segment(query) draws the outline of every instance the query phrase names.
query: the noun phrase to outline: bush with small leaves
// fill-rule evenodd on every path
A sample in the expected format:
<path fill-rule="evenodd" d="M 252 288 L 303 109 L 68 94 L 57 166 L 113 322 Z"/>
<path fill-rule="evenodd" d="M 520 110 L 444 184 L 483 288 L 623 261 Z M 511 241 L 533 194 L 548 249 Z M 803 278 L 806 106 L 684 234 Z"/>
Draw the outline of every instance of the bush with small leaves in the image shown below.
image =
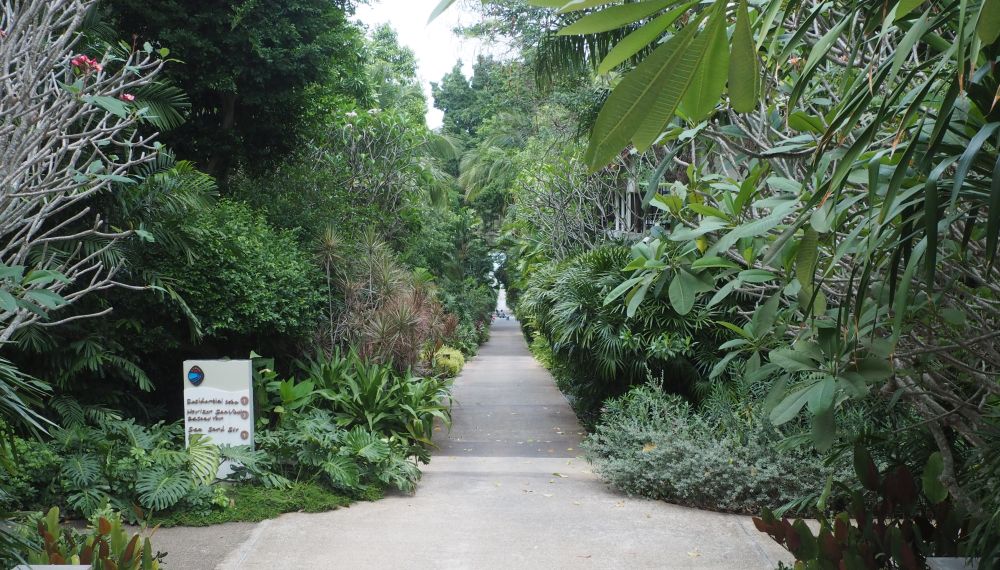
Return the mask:
<path fill-rule="evenodd" d="M 434 372 L 449 378 L 457 376 L 461 371 L 465 364 L 465 359 L 462 353 L 458 349 L 446 346 L 439 349 L 434 355 L 433 360 Z"/>
<path fill-rule="evenodd" d="M 829 475 L 843 476 L 849 469 L 840 463 L 828 468 L 824 463 L 824 458 L 811 449 L 784 449 L 779 446 L 780 435 L 762 422 L 754 422 L 741 433 L 734 430 L 722 433 L 678 397 L 664 393 L 654 386 L 640 386 L 621 397 L 607 401 L 596 430 L 583 445 L 595 467 L 595 471 L 617 488 L 628 493 L 695 507 L 731 512 L 756 513 L 765 508 L 778 508 L 823 486 Z"/>

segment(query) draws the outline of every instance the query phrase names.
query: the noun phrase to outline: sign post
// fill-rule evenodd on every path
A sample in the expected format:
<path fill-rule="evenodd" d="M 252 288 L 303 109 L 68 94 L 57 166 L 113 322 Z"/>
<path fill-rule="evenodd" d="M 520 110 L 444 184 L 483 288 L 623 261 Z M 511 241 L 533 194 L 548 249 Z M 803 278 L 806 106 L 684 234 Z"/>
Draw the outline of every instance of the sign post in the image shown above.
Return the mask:
<path fill-rule="evenodd" d="M 185 445 L 189 444 L 191 434 L 200 434 L 210 439 L 211 443 L 221 446 L 234 446 L 249 445 L 252 449 L 254 440 L 254 427 L 252 381 L 252 364 L 250 360 L 184 360 L 184 389 Z M 220 465 L 217 476 L 224 479 L 232 471 L 228 461 Z"/>

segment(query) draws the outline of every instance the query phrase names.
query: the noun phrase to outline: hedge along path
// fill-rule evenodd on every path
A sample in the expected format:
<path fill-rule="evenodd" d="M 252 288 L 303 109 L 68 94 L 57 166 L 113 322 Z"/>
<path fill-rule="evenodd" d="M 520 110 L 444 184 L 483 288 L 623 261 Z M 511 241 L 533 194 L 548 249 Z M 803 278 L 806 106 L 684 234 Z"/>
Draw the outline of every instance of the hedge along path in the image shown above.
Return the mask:
<path fill-rule="evenodd" d="M 749 517 L 720 514 L 624 496 L 603 485 L 579 453 L 583 431 L 549 373 L 532 358 L 515 320 L 495 322 L 490 340 L 455 382 L 454 423 L 451 430 L 436 432 L 437 450 L 414 496 L 399 495 L 322 514 L 293 513 L 258 524 L 244 541 L 217 567 L 223 569 L 322 568 L 664 568 L 775 569 L 779 560 L 790 561 L 784 550 L 754 528 Z"/>

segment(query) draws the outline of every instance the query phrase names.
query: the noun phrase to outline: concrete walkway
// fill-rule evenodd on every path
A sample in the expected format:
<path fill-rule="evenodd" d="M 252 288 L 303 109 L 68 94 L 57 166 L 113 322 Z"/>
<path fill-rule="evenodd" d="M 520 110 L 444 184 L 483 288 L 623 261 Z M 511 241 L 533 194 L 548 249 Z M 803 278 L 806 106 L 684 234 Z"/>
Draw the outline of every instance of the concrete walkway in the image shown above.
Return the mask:
<path fill-rule="evenodd" d="M 583 432 L 550 375 L 532 358 L 514 320 L 495 323 L 491 341 L 469 362 L 455 385 L 454 424 L 450 432 L 440 432 L 438 449 L 414 496 L 396 496 L 323 514 L 291 514 L 258 524 L 243 543 L 232 550 L 218 568 L 236 570 L 287 568 L 408 568 L 543 569 L 562 568 L 663 568 L 774 569 L 788 554 L 753 527 L 748 517 L 717 514 L 624 496 L 608 488 L 590 470 L 589 464 L 578 455 Z"/>

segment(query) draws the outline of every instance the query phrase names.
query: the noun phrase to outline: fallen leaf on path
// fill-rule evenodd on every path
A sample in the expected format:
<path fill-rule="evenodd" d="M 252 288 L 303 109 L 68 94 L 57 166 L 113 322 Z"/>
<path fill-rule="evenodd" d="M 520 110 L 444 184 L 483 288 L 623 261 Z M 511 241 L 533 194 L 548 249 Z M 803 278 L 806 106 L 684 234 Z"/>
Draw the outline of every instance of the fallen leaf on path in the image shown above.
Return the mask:
<path fill-rule="evenodd" d="M 553 497 L 553 494 L 552 494 L 547 493 L 543 494 L 543 496 L 548 497 Z"/>
<path fill-rule="evenodd" d="M 692 551 L 690 551 L 687 553 L 689 557 L 696 558 L 701 556 L 701 553 L 696 549 Z"/>
<path fill-rule="evenodd" d="M 561 478 L 567 478 L 570 476 L 557 472 L 555 472 L 551 474 L 553 475 Z"/>

